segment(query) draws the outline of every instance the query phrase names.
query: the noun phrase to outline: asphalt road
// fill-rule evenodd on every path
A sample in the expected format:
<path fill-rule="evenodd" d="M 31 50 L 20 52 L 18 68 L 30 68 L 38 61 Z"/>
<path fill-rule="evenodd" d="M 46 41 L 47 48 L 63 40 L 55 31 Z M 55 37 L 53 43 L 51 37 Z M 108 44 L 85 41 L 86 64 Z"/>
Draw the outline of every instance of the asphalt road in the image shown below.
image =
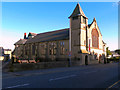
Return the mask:
<path fill-rule="evenodd" d="M 119 64 L 117 63 L 112 63 L 108 64 L 101 64 L 95 65 L 81 66 L 66 68 L 62 68 L 50 69 L 42 70 L 42 74 L 40 70 L 36 71 L 31 71 L 31 75 L 30 72 L 26 75 L 25 76 L 25 72 L 23 72 L 23 75 L 19 76 L 20 75 L 16 76 L 4 77 L 2 80 L 2 86 L 3 90 L 5 88 L 106 88 L 118 88 L 120 86 L 120 82 L 118 76 L 119 72 Z M 46 72 L 48 71 L 49 73 Z M 38 74 L 35 74 L 36 73 Z"/>

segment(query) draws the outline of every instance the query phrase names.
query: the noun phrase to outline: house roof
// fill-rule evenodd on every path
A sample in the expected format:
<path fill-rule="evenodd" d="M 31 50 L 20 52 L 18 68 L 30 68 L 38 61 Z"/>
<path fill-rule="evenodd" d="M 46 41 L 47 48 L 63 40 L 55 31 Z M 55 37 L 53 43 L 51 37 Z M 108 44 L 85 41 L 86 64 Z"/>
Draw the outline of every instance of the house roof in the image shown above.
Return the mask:
<path fill-rule="evenodd" d="M 24 43 L 28 40 L 26 39 L 21 39 L 17 41 L 14 45 L 26 44 Z"/>
<path fill-rule="evenodd" d="M 70 17 L 72 17 L 76 16 L 81 15 L 87 18 L 84 13 L 82 9 L 83 8 L 81 8 L 79 3 L 78 2 L 73 12 Z"/>
<path fill-rule="evenodd" d="M 30 32 L 29 31 L 28 37 L 31 36 L 36 36 L 38 34 Z"/>
<path fill-rule="evenodd" d="M 68 40 L 69 38 L 69 28 L 65 28 L 67 29 L 58 30 L 44 33 L 37 34 L 35 37 L 27 40 L 26 43 L 31 43 L 42 42 L 49 41 L 62 40 Z"/>

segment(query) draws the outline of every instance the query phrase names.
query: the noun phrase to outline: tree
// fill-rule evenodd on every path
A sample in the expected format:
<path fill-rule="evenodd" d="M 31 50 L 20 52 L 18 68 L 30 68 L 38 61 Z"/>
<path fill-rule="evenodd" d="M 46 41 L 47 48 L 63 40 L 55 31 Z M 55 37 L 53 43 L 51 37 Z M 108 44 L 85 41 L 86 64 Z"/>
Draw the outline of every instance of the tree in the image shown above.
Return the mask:
<path fill-rule="evenodd" d="M 107 57 L 109 56 L 107 55 L 112 55 L 111 50 L 110 52 L 109 47 L 106 48 Z"/>
<path fill-rule="evenodd" d="M 120 49 L 118 49 L 116 50 L 114 51 L 120 55 Z"/>

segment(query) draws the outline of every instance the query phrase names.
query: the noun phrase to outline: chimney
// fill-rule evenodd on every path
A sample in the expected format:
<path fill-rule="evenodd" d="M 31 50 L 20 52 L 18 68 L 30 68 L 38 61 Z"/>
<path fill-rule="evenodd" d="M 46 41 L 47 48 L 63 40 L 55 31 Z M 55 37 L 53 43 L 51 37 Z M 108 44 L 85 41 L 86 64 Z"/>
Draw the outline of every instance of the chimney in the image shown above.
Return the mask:
<path fill-rule="evenodd" d="M 24 33 L 24 39 L 26 39 L 26 33 Z"/>

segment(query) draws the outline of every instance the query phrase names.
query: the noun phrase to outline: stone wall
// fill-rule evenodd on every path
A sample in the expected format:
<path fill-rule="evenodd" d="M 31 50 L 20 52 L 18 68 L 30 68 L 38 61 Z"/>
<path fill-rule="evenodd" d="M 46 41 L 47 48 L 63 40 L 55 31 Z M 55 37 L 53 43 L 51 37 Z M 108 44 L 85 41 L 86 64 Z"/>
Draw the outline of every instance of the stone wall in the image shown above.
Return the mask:
<path fill-rule="evenodd" d="M 72 66 L 76 66 L 85 65 L 85 63 L 81 63 L 81 60 L 73 60 L 75 61 L 72 60 L 70 65 L 69 61 L 61 61 L 47 62 L 31 63 L 23 63 L 21 64 L 17 63 L 13 64 L 12 68 L 13 69 L 9 71 L 19 71 L 30 70 L 43 69 L 51 68 L 64 67 L 69 67 L 71 65 Z M 96 61 L 94 60 L 90 62 L 89 61 L 88 65 L 91 64 L 98 64 L 98 63 L 97 59 Z"/>

